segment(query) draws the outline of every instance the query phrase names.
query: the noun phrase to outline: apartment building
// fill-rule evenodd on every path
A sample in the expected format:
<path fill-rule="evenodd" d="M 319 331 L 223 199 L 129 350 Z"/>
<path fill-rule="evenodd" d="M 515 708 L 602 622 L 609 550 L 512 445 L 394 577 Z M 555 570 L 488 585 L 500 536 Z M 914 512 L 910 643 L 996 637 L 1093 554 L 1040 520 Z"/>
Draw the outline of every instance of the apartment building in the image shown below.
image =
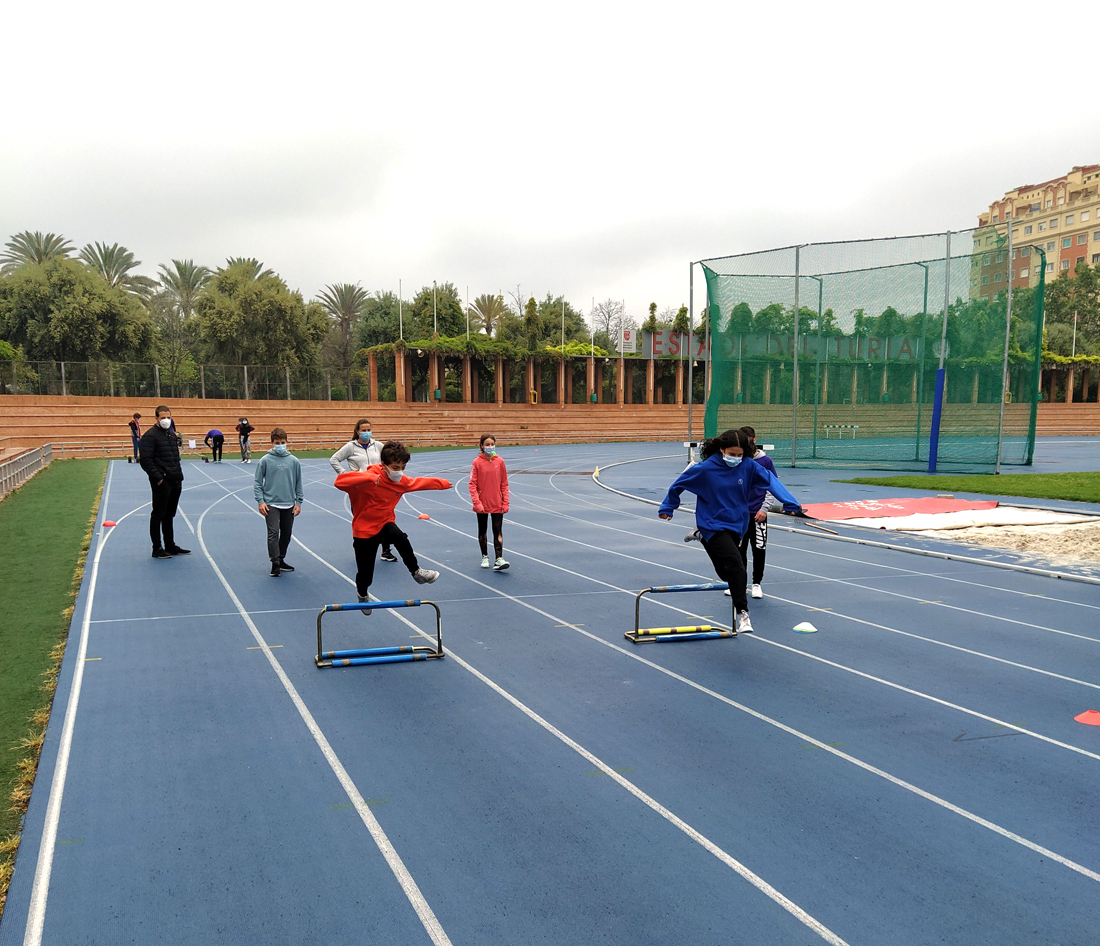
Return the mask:
<path fill-rule="evenodd" d="M 1004 289 L 1006 279 L 1011 279 L 1013 287 L 1034 286 L 1039 282 L 1041 256 L 1034 251 L 1037 246 L 1045 250 L 1047 282 L 1064 272 L 1072 275 L 1077 263 L 1100 264 L 1100 168 L 1100 164 L 1075 167 L 1065 175 L 1042 183 L 1018 187 L 991 204 L 988 211 L 979 215 L 978 227 L 993 227 L 997 232 L 975 233 L 975 252 L 982 251 L 972 267 L 971 297 L 991 297 Z M 1004 241 L 1010 221 L 1012 225 L 1013 258 L 1010 267 L 1006 267 Z"/>

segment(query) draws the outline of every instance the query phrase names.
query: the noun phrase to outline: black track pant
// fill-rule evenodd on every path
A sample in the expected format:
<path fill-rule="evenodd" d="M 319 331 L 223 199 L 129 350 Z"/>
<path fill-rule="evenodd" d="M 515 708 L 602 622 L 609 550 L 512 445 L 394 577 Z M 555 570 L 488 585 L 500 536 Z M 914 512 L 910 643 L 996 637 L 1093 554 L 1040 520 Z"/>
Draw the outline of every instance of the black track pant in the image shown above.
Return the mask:
<path fill-rule="evenodd" d="M 224 436 L 215 436 L 211 438 L 212 459 L 215 462 L 221 461 L 222 457 L 224 441 Z"/>
<path fill-rule="evenodd" d="M 765 568 L 768 526 L 767 521 L 757 522 L 754 517 L 750 516 L 749 527 L 740 544 L 740 552 L 747 569 L 747 561 L 748 551 L 751 545 L 753 566 L 752 573 L 752 584 L 761 584 Z"/>
<path fill-rule="evenodd" d="M 476 513 L 478 528 L 478 538 L 481 552 L 483 556 L 487 556 L 487 532 L 490 516 L 492 521 L 493 541 L 496 558 L 503 558 L 503 545 L 502 526 L 504 513 Z"/>
<path fill-rule="evenodd" d="M 734 628 L 736 628 L 737 611 L 748 611 L 746 591 L 746 573 L 745 564 L 740 551 L 740 536 L 733 532 L 723 531 L 714 534 L 710 539 L 702 539 L 702 544 L 711 560 L 718 577 L 729 585 L 734 612 Z"/>
<path fill-rule="evenodd" d="M 152 506 L 150 518 L 150 535 L 154 551 L 162 548 L 169 551 L 175 548 L 173 521 L 182 491 L 182 482 L 172 482 L 165 480 L 158 485 L 152 482 Z"/>
<path fill-rule="evenodd" d="M 359 595 L 366 597 L 373 579 L 374 569 L 379 547 L 385 543 L 390 544 L 395 548 L 412 575 L 420 568 L 415 554 L 406 534 L 399 529 L 395 523 L 391 522 L 384 525 L 380 531 L 370 538 L 353 537 L 353 547 L 357 564 L 356 586 Z"/>

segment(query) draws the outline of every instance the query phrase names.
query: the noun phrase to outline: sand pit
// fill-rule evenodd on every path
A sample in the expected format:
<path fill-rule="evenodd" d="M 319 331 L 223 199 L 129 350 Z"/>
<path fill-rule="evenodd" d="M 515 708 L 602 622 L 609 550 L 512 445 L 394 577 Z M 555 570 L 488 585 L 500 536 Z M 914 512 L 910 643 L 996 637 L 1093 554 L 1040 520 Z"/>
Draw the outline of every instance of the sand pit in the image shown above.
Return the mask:
<path fill-rule="evenodd" d="M 1030 557 L 1065 566 L 1100 566 L 1100 519 L 1085 523 L 1023 526 L 992 526 L 923 532 L 919 534 L 1029 553 Z"/>

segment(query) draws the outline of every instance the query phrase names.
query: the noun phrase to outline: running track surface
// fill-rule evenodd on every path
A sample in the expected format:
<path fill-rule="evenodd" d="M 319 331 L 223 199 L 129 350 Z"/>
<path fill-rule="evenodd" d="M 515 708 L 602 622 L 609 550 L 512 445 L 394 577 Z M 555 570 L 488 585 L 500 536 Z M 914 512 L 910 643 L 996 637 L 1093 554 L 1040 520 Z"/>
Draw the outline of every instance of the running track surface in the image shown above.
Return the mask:
<path fill-rule="evenodd" d="M 465 479 L 474 450 L 414 455 L 409 473 L 450 477 L 453 491 L 410 494 L 397 510 L 423 565 L 443 571 L 437 585 L 417 587 L 401 565 L 378 564 L 373 592 L 383 599 L 429 597 L 443 608 L 445 660 L 318 671 L 314 666 L 316 612 L 324 603 L 354 600 L 348 507 L 325 460 L 304 461 L 307 499 L 288 558 L 297 571 L 269 579 L 262 524 L 251 497 L 254 466 L 189 464 L 176 535 L 194 554 L 162 562 L 149 559 L 146 478 L 135 466 L 111 464 L 99 516 L 120 524 L 96 529 L 0 935 L 0 946 L 22 944 L 720 944 L 1095 944 L 1100 923 L 1100 840 L 1096 814 L 1100 729 L 1075 723 L 1074 715 L 1100 705 L 1100 587 L 836 542 L 820 535 L 772 531 L 764 600 L 753 602 L 754 635 L 694 643 L 633 645 L 625 640 L 638 588 L 714 580 L 703 550 L 681 540 L 693 517 L 660 523 L 654 507 L 603 490 L 580 472 L 631 459 L 600 478 L 640 497 L 660 494 L 685 463 L 678 443 L 506 449 L 513 501 L 504 525 L 508 572 L 482 571 Z M 326 616 L 326 648 L 403 644 L 435 629 L 430 609 Z M 712 593 L 657 596 L 642 605 L 642 625 L 730 621 L 728 597 Z M 780 470 L 800 500 L 851 499 L 850 488 Z M 820 633 L 791 632 L 808 619 Z"/>

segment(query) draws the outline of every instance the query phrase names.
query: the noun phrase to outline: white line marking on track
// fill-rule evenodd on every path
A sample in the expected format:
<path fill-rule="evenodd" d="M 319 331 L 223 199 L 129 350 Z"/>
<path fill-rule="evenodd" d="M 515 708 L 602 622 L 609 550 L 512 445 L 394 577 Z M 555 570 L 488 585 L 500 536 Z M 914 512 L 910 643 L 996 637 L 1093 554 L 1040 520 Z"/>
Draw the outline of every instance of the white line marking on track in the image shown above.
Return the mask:
<path fill-rule="evenodd" d="M 40 946 L 42 938 L 58 826 L 85 666 L 91 617 L 102 551 L 115 529 L 105 530 L 102 525 L 108 504 L 113 476 L 114 465 L 109 463 L 105 489 L 99 508 L 100 537 L 96 547 L 84 610 L 73 678 L 71 683 L 51 785 L 30 899 L 23 946 Z M 139 506 L 119 518 L 119 523 L 143 506 Z"/>
<path fill-rule="evenodd" d="M 203 552 L 221 583 L 260 647 L 329 765 L 344 789 L 379 850 L 383 856 L 435 946 L 449 946 L 451 942 L 415 881 L 312 715 L 207 548 L 202 533 L 205 510 L 198 522 L 197 537 Z M 237 493 L 226 492 L 214 505 Z"/>
<path fill-rule="evenodd" d="M 604 762 L 460 657 L 451 648 L 447 648 L 447 657 L 461 666 L 545 730 L 614 780 L 645 805 L 672 824 L 797 919 L 833 946 L 848 946 L 844 940 L 754 872 L 729 854 Z M 308 553 L 354 586 L 354 579 L 345 574 L 295 537 L 295 541 Z M 425 632 L 398 611 L 392 614 L 423 637 L 434 641 L 433 636 Z M 545 614 L 532 606 L 526 605 L 541 614 Z"/>

